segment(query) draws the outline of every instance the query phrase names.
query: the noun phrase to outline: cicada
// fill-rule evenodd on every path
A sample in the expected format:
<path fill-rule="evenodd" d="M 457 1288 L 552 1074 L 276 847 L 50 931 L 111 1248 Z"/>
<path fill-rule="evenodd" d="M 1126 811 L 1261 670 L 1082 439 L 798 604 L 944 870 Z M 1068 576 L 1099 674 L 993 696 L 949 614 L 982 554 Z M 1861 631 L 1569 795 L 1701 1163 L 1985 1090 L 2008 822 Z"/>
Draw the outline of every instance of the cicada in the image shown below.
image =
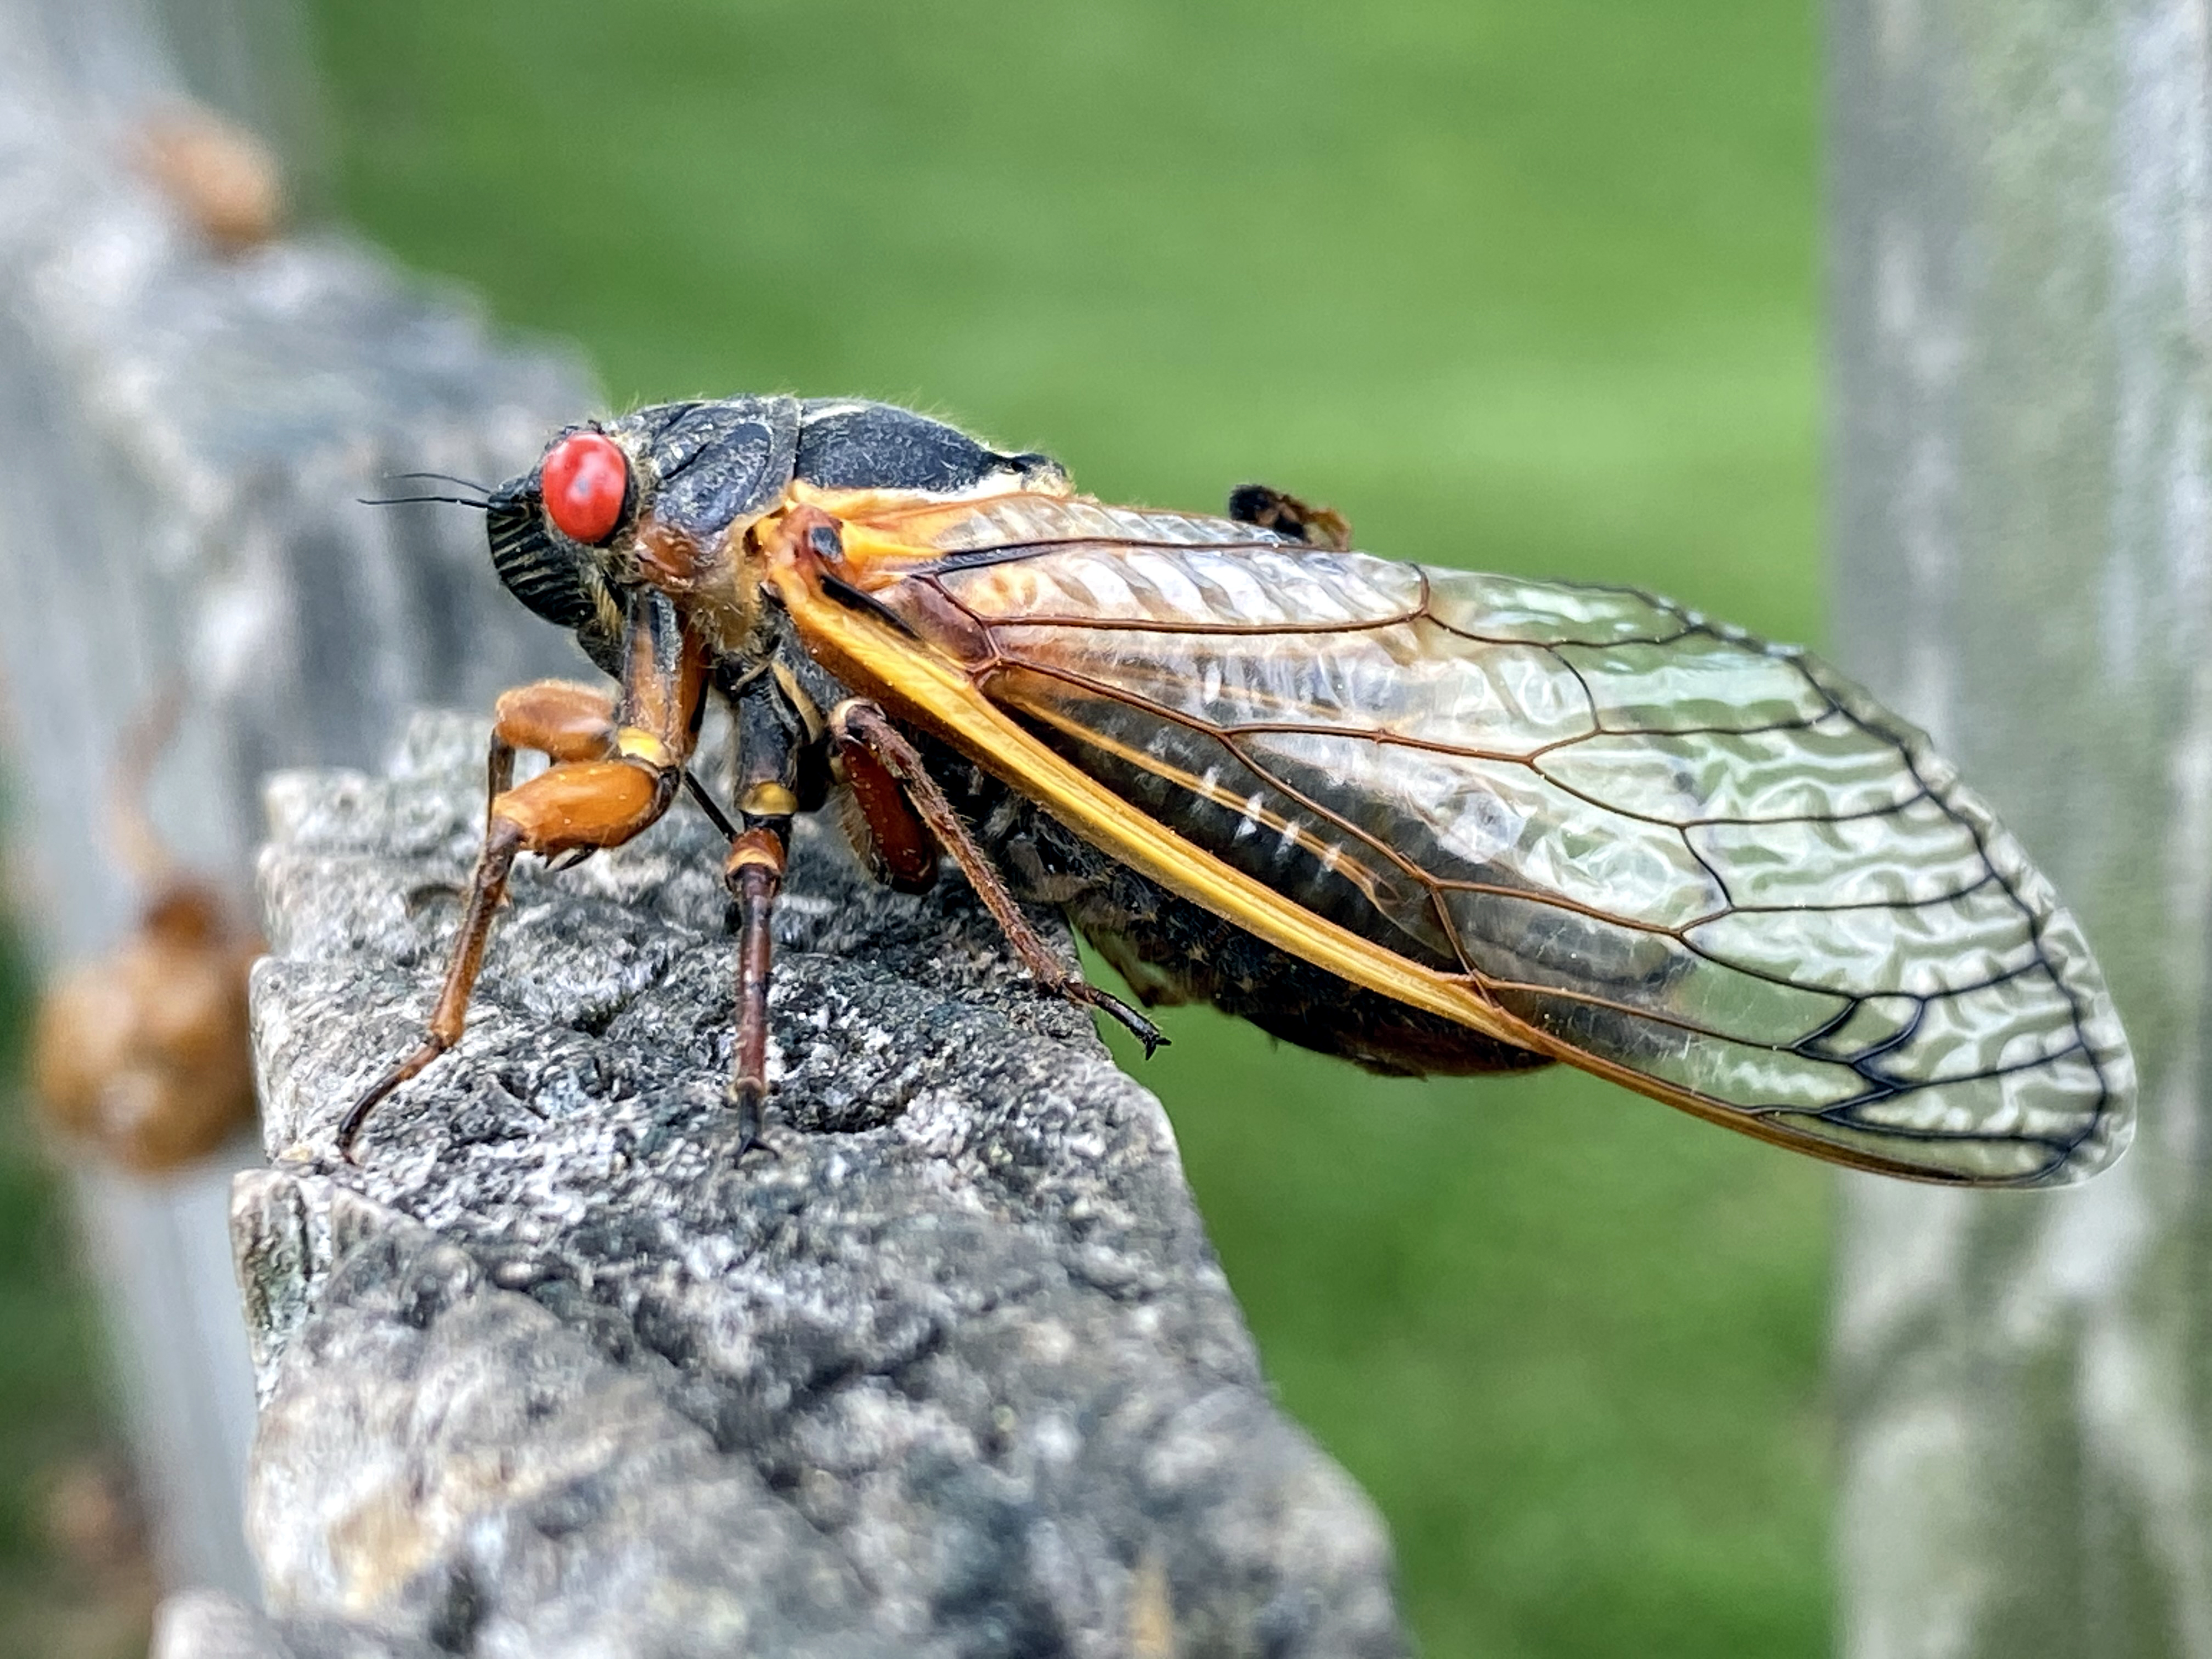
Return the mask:
<path fill-rule="evenodd" d="M 877 403 L 769 396 L 668 404 L 561 431 L 533 468 L 480 501 L 499 577 L 532 611 L 573 633 L 616 689 L 544 681 L 506 694 L 496 708 L 487 834 L 426 1039 L 354 1107 L 340 1133 L 349 1149 L 373 1104 L 456 1042 L 495 911 L 519 855 L 581 856 L 639 835 L 689 787 L 705 707 L 724 699 L 737 737 L 726 872 L 737 939 L 732 1132 L 749 1142 L 769 1088 L 770 927 L 794 815 L 838 804 L 865 864 L 883 880 L 918 889 L 953 859 L 1046 991 L 1096 1006 L 1152 1044 L 1152 1023 L 1060 962 L 1024 918 L 1024 903 L 1057 906 L 1149 1005 L 1206 1000 L 1286 1041 L 1395 1074 L 1509 1073 L 1563 1060 L 1715 1122 L 1853 1168 L 1942 1182 L 2021 1186 L 2080 1180 L 2115 1159 L 2130 1137 L 2136 1076 L 2123 1028 L 2081 931 L 2017 844 L 1920 733 L 1821 663 L 1648 594 L 1393 562 L 1351 550 L 1344 521 L 1273 489 L 1240 487 L 1221 516 L 1109 505 L 1081 495 L 1044 455 L 1003 453 L 934 419 Z M 514 759 L 527 748 L 553 764 L 517 787 Z"/>

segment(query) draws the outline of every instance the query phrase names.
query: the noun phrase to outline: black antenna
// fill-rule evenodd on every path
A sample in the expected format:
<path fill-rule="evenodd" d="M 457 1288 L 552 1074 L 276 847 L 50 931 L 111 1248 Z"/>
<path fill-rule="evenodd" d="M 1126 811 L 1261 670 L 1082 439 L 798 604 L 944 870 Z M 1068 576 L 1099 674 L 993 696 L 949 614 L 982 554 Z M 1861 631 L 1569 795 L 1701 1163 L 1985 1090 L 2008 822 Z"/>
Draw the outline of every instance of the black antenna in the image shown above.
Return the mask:
<path fill-rule="evenodd" d="M 459 476 L 434 471 L 392 472 L 384 476 L 388 479 L 408 480 L 422 479 L 455 484 L 488 496 L 492 493 L 492 486 Z"/>
<path fill-rule="evenodd" d="M 489 501 L 441 495 L 422 495 L 381 498 L 356 498 L 357 504 L 376 506 L 426 503 L 458 505 L 480 511 L 488 511 Z"/>

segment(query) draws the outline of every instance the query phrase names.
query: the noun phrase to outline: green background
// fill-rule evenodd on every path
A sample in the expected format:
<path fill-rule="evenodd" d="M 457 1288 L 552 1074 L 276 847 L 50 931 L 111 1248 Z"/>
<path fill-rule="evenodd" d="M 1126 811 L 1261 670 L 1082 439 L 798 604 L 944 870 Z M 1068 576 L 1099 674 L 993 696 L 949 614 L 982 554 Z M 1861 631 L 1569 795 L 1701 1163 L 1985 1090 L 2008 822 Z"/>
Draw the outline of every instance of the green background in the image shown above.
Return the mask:
<path fill-rule="evenodd" d="M 1230 483 L 1256 477 L 1343 508 L 1369 549 L 1406 558 L 1655 587 L 1773 635 L 1816 633 L 1815 27 L 1810 8 L 1744 0 L 1488 0 L 1433 5 L 716 3 L 712 0 L 310 0 L 334 139 L 331 195 L 343 214 L 414 265 L 473 284 L 503 325 L 580 340 L 617 403 L 739 391 L 869 393 L 939 412 L 1012 446 L 1049 450 L 1102 497 L 1217 509 Z M 1578 1076 L 1430 1085 L 1375 1080 L 1202 1012 L 1170 1011 L 1174 1047 L 1139 1070 L 1173 1111 L 1191 1179 L 1283 1401 L 1373 1493 L 1395 1534 L 1407 1612 L 1429 1655 L 1809 1654 L 1828 1646 L 1830 1448 L 1820 1370 L 1829 1190 L 1825 1172 Z M 12 1206 L 0 1233 L 0 1298 L 39 1272 Z"/>
<path fill-rule="evenodd" d="M 1049 450 L 1103 498 L 1218 509 L 1230 483 L 1256 477 L 1343 508 L 1368 548 L 1408 558 L 1652 586 L 1784 638 L 1816 631 L 1815 28 L 1809 8 L 1744 0 L 1007 6 L 546 0 L 321 0 L 313 9 L 333 106 L 337 199 L 349 217 L 411 263 L 474 284 L 502 323 L 581 341 L 617 403 L 740 390 L 872 394 L 941 412 L 1010 445 Z M 1173 1111 L 1191 1179 L 1284 1401 L 1372 1492 L 1395 1534 L 1407 1613 L 1429 1654 L 1808 1654 L 1827 1647 L 1829 1443 L 1820 1374 L 1829 1183 L 1822 1170 L 1580 1077 L 1431 1085 L 1376 1080 L 1204 1012 L 1177 1012 L 1172 1048 L 1139 1070 Z"/>

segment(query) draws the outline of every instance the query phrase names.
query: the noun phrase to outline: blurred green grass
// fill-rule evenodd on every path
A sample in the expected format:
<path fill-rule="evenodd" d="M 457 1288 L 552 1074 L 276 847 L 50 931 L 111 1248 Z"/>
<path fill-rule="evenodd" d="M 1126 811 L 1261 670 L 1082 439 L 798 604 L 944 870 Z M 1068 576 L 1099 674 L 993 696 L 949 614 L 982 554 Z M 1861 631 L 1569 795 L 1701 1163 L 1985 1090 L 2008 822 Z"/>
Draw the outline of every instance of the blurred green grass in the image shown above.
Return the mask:
<path fill-rule="evenodd" d="M 477 284 L 503 323 L 580 339 L 619 401 L 772 388 L 873 394 L 943 412 L 1006 442 L 1052 451 L 1103 497 L 1208 507 L 1254 477 L 1343 507 L 1369 548 L 1404 557 L 1657 587 L 1774 635 L 1815 630 L 1815 23 L 1810 8 L 1744 0 L 1565 0 L 1556 4 L 901 6 L 878 0 L 638 0 L 620 8 L 565 0 L 313 0 L 346 214 L 418 266 Z M 1435 1085 L 1376 1081 L 1200 1011 L 1170 1018 L 1176 1045 L 1140 1071 L 1174 1112 L 1191 1178 L 1284 1401 L 1369 1488 L 1395 1528 L 1409 1614 L 1431 1655 L 1768 1654 L 1827 1645 L 1829 1462 L 1820 1369 L 1828 1188 L 1821 1171 L 1580 1078 Z"/>

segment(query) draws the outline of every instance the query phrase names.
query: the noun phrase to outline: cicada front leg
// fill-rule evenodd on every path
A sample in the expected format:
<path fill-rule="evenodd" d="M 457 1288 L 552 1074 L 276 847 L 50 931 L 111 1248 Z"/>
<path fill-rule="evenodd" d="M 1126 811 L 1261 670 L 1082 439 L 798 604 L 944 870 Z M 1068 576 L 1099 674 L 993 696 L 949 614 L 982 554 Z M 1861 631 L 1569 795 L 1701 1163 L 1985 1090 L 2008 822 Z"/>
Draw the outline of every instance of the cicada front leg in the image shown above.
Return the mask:
<path fill-rule="evenodd" d="M 526 851 L 549 858 L 619 846 L 648 828 L 665 812 L 684 775 L 705 692 L 705 656 L 660 595 L 642 596 L 626 629 L 624 685 L 619 701 L 586 687 L 550 681 L 520 688 L 500 699 L 488 763 L 490 793 L 483 845 L 472 875 L 444 980 L 422 1042 L 356 1101 L 338 1127 L 339 1154 L 351 1160 L 353 1146 L 377 1104 L 459 1042 L 495 914 L 505 897 L 514 860 Z M 521 786 L 511 786 L 514 756 L 520 748 L 543 749 L 556 763 Z"/>
<path fill-rule="evenodd" d="M 544 680 L 507 691 L 497 701 L 488 765 L 486 830 L 489 835 L 493 805 L 512 787 L 515 756 L 523 750 L 541 752 L 556 763 L 616 758 L 619 749 L 619 728 L 614 696 L 604 690 L 563 681 Z M 568 852 L 555 867 L 569 870 L 598 849 L 587 844 Z M 720 824 L 721 817 L 687 769 L 683 778 Z"/>
<path fill-rule="evenodd" d="M 1169 1040 L 1152 1023 L 1111 994 L 1089 984 L 1057 957 L 1031 926 L 997 870 L 927 768 L 920 753 L 878 706 L 860 698 L 840 703 L 830 714 L 830 735 L 850 775 L 861 766 L 874 765 L 896 780 L 910 810 L 939 845 L 951 854 L 1024 966 L 1044 990 L 1076 1005 L 1097 1009 L 1119 1023 L 1143 1044 L 1148 1056 Z M 914 835 L 890 822 L 890 802 L 860 801 L 879 845 Z"/>
<path fill-rule="evenodd" d="M 488 762 L 487 830 L 492 805 L 512 787 L 514 760 L 520 750 L 542 752 L 556 763 L 608 759 L 615 757 L 617 726 L 613 695 L 601 689 L 564 681 L 544 680 L 506 691 L 497 700 Z"/>
<path fill-rule="evenodd" d="M 501 793 L 491 801 L 484 843 L 473 872 L 458 935 L 425 1036 L 417 1048 L 374 1085 L 351 1108 L 337 1130 L 338 1151 L 350 1160 L 354 1143 L 375 1105 L 453 1047 L 460 1037 L 495 916 L 505 896 L 514 862 L 525 851 L 546 856 L 622 845 L 658 820 L 672 799 L 680 769 L 621 757 L 614 760 L 558 763 L 538 777 Z"/>

